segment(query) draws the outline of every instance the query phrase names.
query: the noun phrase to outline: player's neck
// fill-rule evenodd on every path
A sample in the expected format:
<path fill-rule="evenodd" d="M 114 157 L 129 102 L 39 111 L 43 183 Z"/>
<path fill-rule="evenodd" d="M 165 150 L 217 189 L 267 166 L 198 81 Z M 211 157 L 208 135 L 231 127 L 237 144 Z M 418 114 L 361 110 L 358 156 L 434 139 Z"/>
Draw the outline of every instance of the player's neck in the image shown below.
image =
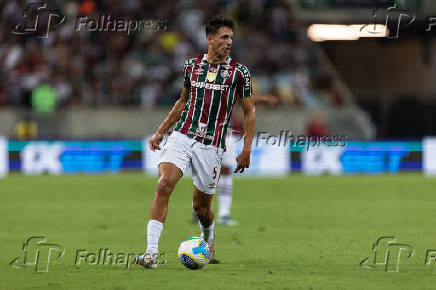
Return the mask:
<path fill-rule="evenodd" d="M 225 62 L 227 57 L 224 55 L 219 55 L 211 51 L 209 51 L 207 52 L 207 56 L 206 58 L 209 63 L 214 64 Z"/>

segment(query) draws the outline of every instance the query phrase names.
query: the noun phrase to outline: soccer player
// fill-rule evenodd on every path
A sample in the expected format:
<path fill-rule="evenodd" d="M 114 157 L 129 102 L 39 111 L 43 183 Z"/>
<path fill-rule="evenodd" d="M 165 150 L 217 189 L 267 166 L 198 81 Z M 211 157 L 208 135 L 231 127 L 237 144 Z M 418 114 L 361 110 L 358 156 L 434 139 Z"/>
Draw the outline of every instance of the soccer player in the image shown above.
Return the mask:
<path fill-rule="evenodd" d="M 236 159 L 237 165 L 234 172 L 243 173 L 245 168 L 249 168 L 252 142 L 254 132 L 255 114 L 250 74 L 247 68 L 229 57 L 232 41 L 234 24 L 232 20 L 224 16 L 217 16 L 208 21 L 206 28 L 206 35 L 208 43 L 208 50 L 206 54 L 186 60 L 184 68 L 184 86 L 180 98 L 174 105 L 169 114 L 149 141 L 149 146 L 152 151 L 160 150 L 160 144 L 164 136 L 175 123 L 176 127 L 163 147 L 158 169 L 159 173 L 158 182 L 147 227 L 147 248 L 145 253 L 136 257 L 134 263 L 149 268 L 157 268 L 158 243 L 167 214 L 169 198 L 176 185 L 188 167 L 191 166 L 194 187 L 193 198 L 193 207 L 198 218 L 201 231 L 201 236 L 209 245 L 214 257 L 214 214 L 211 208 L 211 203 L 219 177 L 227 130 L 235 101 L 240 101 L 244 114 L 244 127 L 245 133 L 243 150 Z"/>
<path fill-rule="evenodd" d="M 239 223 L 231 217 L 231 210 L 233 195 L 233 183 L 232 170 L 236 153 L 234 144 L 238 140 L 240 140 L 240 135 L 243 135 L 244 131 L 240 119 L 241 114 L 237 114 L 233 116 L 232 132 L 227 132 L 226 143 L 226 149 L 223 154 L 222 166 L 221 167 L 220 178 L 218 184 L 218 224 L 230 226 L 237 226 Z M 258 95 L 253 97 L 254 104 L 263 104 L 269 107 L 273 107 L 277 105 L 279 101 L 277 97 L 273 95 Z M 233 132 L 236 135 L 232 135 Z"/>
<path fill-rule="evenodd" d="M 228 132 L 226 139 L 226 149 L 223 154 L 222 165 L 220 173 L 220 178 L 218 182 L 218 188 L 219 192 L 218 197 L 218 224 L 233 226 L 238 225 L 237 221 L 231 218 L 231 208 L 233 196 L 233 182 L 232 171 L 234 160 L 235 155 L 236 155 L 234 146 L 235 138 L 232 134 L 232 132 Z"/>

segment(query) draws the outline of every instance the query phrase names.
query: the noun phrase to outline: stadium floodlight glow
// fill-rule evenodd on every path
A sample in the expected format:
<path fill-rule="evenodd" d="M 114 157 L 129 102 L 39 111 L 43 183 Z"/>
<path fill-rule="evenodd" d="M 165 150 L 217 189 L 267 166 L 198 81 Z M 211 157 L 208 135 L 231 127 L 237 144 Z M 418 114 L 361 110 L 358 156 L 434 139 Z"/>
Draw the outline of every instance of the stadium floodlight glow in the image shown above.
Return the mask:
<path fill-rule="evenodd" d="M 307 29 L 307 34 L 309 38 L 313 41 L 317 42 L 328 41 L 337 41 L 341 40 L 346 41 L 351 41 L 358 40 L 363 37 L 385 37 L 387 34 L 387 27 L 382 24 L 371 25 L 359 24 L 346 25 L 330 24 L 312 24 Z"/>

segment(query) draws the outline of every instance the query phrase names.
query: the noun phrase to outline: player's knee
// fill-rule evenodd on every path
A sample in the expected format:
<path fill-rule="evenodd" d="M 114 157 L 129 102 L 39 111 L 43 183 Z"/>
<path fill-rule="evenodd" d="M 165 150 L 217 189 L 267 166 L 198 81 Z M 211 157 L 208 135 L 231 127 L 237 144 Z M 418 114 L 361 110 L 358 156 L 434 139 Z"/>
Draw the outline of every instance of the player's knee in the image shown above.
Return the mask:
<path fill-rule="evenodd" d="M 221 169 L 220 174 L 223 175 L 230 175 L 231 173 L 231 169 L 228 167 L 222 166 Z"/>
<path fill-rule="evenodd" d="M 209 206 L 205 204 L 200 203 L 196 203 L 194 200 L 193 207 L 194 210 L 196 215 L 200 217 L 205 216 L 207 216 L 209 211 Z"/>
<path fill-rule="evenodd" d="M 168 195 L 171 193 L 175 186 L 175 184 L 170 178 L 163 176 L 161 176 L 158 181 L 157 189 L 157 193 L 160 194 L 165 195 L 163 194 Z"/>

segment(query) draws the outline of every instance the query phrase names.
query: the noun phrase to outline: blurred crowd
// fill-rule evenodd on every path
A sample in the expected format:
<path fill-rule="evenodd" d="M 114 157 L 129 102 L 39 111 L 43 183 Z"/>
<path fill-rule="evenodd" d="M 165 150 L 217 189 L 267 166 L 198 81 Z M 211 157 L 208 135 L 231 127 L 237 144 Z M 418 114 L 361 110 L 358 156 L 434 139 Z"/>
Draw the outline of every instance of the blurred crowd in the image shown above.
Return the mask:
<path fill-rule="evenodd" d="M 248 67 L 253 77 L 254 90 L 256 94 L 277 96 L 281 104 L 301 108 L 339 107 L 345 102 L 335 82 L 320 64 L 313 45 L 307 37 L 305 30 L 298 22 L 288 0 L 196 1 L 191 0 L 173 1 L 109 0 L 84 0 L 80 1 L 47 1 L 47 7 L 54 11 L 60 11 L 66 15 L 66 21 L 50 31 L 47 38 L 39 38 L 34 35 L 17 35 L 10 32 L 14 25 L 23 21 L 23 12 L 30 1 L 0 1 L 0 106 L 31 107 L 37 110 L 48 111 L 61 107 L 81 106 L 90 107 L 117 106 L 139 106 L 145 108 L 173 104 L 180 94 L 183 83 L 182 72 L 185 59 L 205 53 L 207 48 L 204 27 L 207 20 L 216 14 L 224 14 L 233 18 L 237 23 L 231 56 Z M 102 15 L 109 15 L 113 19 L 162 21 L 165 25 L 158 31 L 136 31 L 127 35 L 125 31 L 91 31 L 84 29 L 77 31 L 77 16 L 85 16 L 89 19 L 98 19 Z"/>

